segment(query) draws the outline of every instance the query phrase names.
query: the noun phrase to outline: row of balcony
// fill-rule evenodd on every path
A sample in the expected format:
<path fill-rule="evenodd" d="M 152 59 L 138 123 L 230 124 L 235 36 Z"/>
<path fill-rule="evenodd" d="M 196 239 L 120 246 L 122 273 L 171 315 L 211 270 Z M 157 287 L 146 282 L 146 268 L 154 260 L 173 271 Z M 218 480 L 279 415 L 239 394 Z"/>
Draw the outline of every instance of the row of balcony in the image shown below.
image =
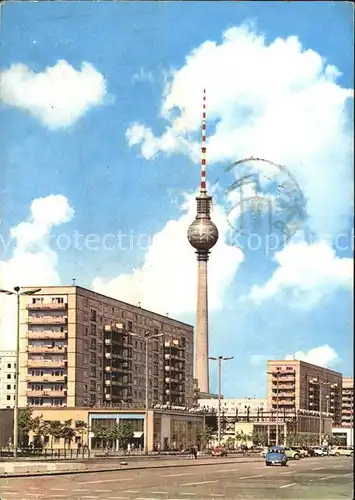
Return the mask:
<path fill-rule="evenodd" d="M 28 324 L 66 324 L 68 320 L 67 316 L 28 316 L 27 321 Z"/>
<path fill-rule="evenodd" d="M 26 379 L 29 382 L 42 382 L 40 383 L 47 382 L 51 383 L 58 382 L 64 382 L 67 376 L 65 375 L 60 375 L 54 376 L 46 374 L 47 375 L 28 375 Z"/>
<path fill-rule="evenodd" d="M 51 303 L 45 302 L 47 303 L 31 303 L 26 305 L 26 309 L 31 310 L 62 310 L 67 308 L 68 304 L 64 302 L 62 303 L 53 302 Z"/>
<path fill-rule="evenodd" d="M 41 340 L 45 340 L 49 339 L 53 340 L 64 339 L 67 337 L 67 331 L 60 332 L 58 331 L 53 332 L 49 331 L 45 331 L 41 332 L 28 330 L 27 334 L 27 338 L 33 340 L 37 339 Z"/>
<path fill-rule="evenodd" d="M 44 367 L 53 368 L 63 368 L 67 366 L 67 361 L 65 360 L 50 360 L 46 359 L 40 360 L 33 360 L 29 359 L 28 358 L 27 363 L 28 368 L 35 368 L 37 367 L 42 368 L 40 367 L 46 368 Z"/>
<path fill-rule="evenodd" d="M 28 345 L 27 350 L 30 353 L 55 353 L 62 354 L 67 351 L 67 346 L 40 346 Z"/>
<path fill-rule="evenodd" d="M 46 389 L 44 390 L 27 390 L 26 393 L 27 397 L 39 397 L 43 398 L 48 397 L 59 397 L 63 398 L 67 397 L 67 391 L 65 390 L 61 391 L 57 390 Z"/>

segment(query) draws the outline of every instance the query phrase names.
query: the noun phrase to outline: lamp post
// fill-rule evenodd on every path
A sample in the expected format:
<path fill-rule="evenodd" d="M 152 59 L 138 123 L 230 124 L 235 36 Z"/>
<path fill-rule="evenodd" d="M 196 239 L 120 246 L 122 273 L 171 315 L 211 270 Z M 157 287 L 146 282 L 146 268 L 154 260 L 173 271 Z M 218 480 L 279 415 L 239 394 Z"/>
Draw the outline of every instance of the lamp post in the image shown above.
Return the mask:
<path fill-rule="evenodd" d="M 274 376 L 276 376 L 276 442 L 276 446 L 278 446 L 279 438 L 279 418 L 278 420 L 279 414 L 279 378 L 282 372 L 278 371 L 276 372 L 267 372 L 267 374 Z"/>
<path fill-rule="evenodd" d="M 322 438 L 323 432 L 323 428 L 322 407 L 322 390 L 323 386 L 329 386 L 332 388 L 337 387 L 337 383 L 326 382 L 322 382 L 316 378 L 311 380 L 313 383 L 318 385 L 319 389 L 319 445 L 321 448 L 323 440 Z M 327 414 L 328 412 L 329 396 L 326 396 L 327 400 Z"/>
<path fill-rule="evenodd" d="M 221 406 L 222 384 L 222 361 L 232 360 L 235 357 L 227 357 L 221 356 L 215 357 L 209 356 L 208 359 L 211 360 L 218 361 L 218 418 L 218 439 L 217 437 L 218 442 L 218 446 L 222 445 L 221 444 Z"/>
<path fill-rule="evenodd" d="M 15 295 L 17 300 L 16 324 L 16 356 L 15 379 L 15 396 L 14 407 L 13 430 L 13 455 L 15 459 L 17 457 L 18 439 L 18 409 L 19 387 L 19 360 L 20 338 L 20 326 L 21 322 L 20 313 L 21 312 L 20 301 L 21 296 L 26 295 L 33 295 L 41 290 L 40 288 L 38 289 L 21 291 L 21 287 L 16 286 L 13 291 L 8 290 L 4 289 L 0 289 L 0 293 L 8 295 Z"/>
<path fill-rule="evenodd" d="M 150 335 L 150 331 L 146 331 L 144 335 L 145 345 L 145 365 L 146 363 L 145 370 L 145 418 L 144 441 L 144 454 L 148 456 L 148 421 L 149 399 L 149 386 L 148 382 L 149 378 L 149 372 L 148 367 L 149 363 L 148 348 L 149 340 L 160 337 L 164 334 L 162 333 Z"/>

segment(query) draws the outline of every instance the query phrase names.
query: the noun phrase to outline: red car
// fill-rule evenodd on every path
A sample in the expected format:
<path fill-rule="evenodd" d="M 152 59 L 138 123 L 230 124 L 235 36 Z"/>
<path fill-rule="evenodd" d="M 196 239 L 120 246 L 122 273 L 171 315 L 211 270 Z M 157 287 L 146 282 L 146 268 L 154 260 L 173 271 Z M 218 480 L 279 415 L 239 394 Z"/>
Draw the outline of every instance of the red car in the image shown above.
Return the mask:
<path fill-rule="evenodd" d="M 212 451 L 212 456 L 217 457 L 226 457 L 227 455 L 227 451 L 221 446 L 216 446 Z"/>

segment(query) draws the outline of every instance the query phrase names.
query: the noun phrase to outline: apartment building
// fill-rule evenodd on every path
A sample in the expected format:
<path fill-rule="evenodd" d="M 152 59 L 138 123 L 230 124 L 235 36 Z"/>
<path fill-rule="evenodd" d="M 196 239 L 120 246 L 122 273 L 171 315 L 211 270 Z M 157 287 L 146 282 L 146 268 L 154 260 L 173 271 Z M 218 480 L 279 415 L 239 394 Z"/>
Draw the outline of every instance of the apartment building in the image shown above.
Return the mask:
<path fill-rule="evenodd" d="M 270 360 L 267 365 L 268 409 L 283 411 L 308 410 L 315 412 L 321 411 L 331 415 L 335 425 L 339 425 L 342 420 L 342 374 L 338 372 L 302 361 L 298 360 Z"/>
<path fill-rule="evenodd" d="M 343 377 L 342 386 L 342 427 L 353 427 L 354 407 L 354 383 L 353 378 L 349 377 Z"/>
<path fill-rule="evenodd" d="M 61 407 L 113 406 L 122 403 L 135 405 L 144 403 L 145 397 L 146 363 L 146 344 L 148 349 L 148 394 L 150 403 L 168 403 L 181 406 L 191 406 L 193 399 L 193 327 L 189 325 L 130 304 L 110 298 L 78 286 L 44 287 L 34 296 L 21 296 L 20 368 L 19 405 Z M 146 341 L 146 332 L 150 335 L 162 335 Z"/>
<path fill-rule="evenodd" d="M 15 351 L 0 351 L 0 408 L 4 409 L 13 408 L 14 406 L 15 395 L 16 381 L 16 355 Z"/>

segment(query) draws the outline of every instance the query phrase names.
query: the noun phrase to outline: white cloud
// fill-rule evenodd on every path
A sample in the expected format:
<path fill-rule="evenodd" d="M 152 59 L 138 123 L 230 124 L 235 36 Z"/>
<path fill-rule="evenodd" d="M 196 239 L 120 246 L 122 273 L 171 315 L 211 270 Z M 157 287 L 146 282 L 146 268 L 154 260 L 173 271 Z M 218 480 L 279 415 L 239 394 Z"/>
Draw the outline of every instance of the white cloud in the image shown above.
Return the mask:
<path fill-rule="evenodd" d="M 196 211 L 195 200 L 192 196 L 187 196 L 182 208 L 182 213 L 179 219 L 169 220 L 161 231 L 153 236 L 151 244 L 145 255 L 144 264 L 139 268 L 134 269 L 132 273 L 120 275 L 108 280 L 98 277 L 93 281 L 93 290 L 136 304 L 140 302 L 143 307 L 162 313 L 179 314 L 195 312 L 196 306 L 197 268 L 196 256 L 187 239 L 187 231 L 188 227 L 194 219 Z M 227 245 L 224 240 L 229 229 L 222 208 L 215 204 L 212 215 L 212 219 L 219 228 L 219 240 L 211 252 L 209 264 L 209 306 L 211 310 L 221 309 L 228 286 L 232 281 L 240 263 L 243 259 L 243 254 L 238 248 Z"/>
<path fill-rule="evenodd" d="M 249 26 L 244 25 L 225 30 L 222 42 L 207 41 L 189 53 L 182 67 L 172 72 L 164 90 L 160 115 L 167 125 L 161 136 L 155 136 L 151 129 L 138 123 L 133 124 L 127 131 L 127 137 L 130 145 L 140 145 L 142 155 L 149 160 L 160 152 L 188 154 L 195 162 L 198 158 L 199 145 L 195 140 L 200 125 L 202 87 L 207 88 L 208 140 L 208 160 L 210 164 L 216 162 L 231 162 L 247 156 L 262 157 L 286 165 L 295 175 L 308 201 L 309 224 L 321 237 L 324 233 L 333 235 L 342 229 L 351 206 L 351 195 L 346 196 L 352 183 L 352 134 L 344 112 L 347 99 L 353 96 L 353 91 L 341 87 L 337 82 L 340 72 L 312 49 L 304 49 L 296 37 L 278 38 L 270 43 Z"/>
<path fill-rule="evenodd" d="M 283 300 L 288 299 L 291 306 L 306 309 L 310 309 L 319 303 L 323 297 L 337 289 L 344 288 L 351 289 L 353 281 L 353 258 L 338 258 L 335 252 L 325 241 L 312 244 L 308 244 L 304 242 L 291 243 L 275 255 L 278 266 L 271 278 L 263 286 L 253 286 L 249 297 L 258 304 L 273 297 L 278 297 Z"/>
<path fill-rule="evenodd" d="M 337 352 L 331 347 L 327 344 L 313 348 L 312 348 L 305 352 L 303 351 L 297 351 L 293 354 L 288 354 L 284 357 L 287 360 L 295 359 L 303 361 L 316 365 L 323 367 L 329 367 L 335 365 L 341 361 Z"/>
<path fill-rule="evenodd" d="M 106 93 L 106 83 L 104 77 L 90 63 L 84 62 L 79 71 L 74 68 L 65 60 L 60 60 L 54 66 L 45 68 L 44 72 L 36 73 L 24 64 L 15 64 L 0 74 L 0 92 L 1 100 L 7 104 L 29 112 L 41 121 L 45 125 L 52 129 L 57 129 L 67 127 L 75 123 L 91 108 L 103 104 Z"/>
<path fill-rule="evenodd" d="M 0 261 L 0 288 L 11 289 L 15 286 L 32 286 L 61 284 L 57 269 L 57 254 L 50 246 L 50 234 L 54 227 L 71 220 L 75 213 L 64 196 L 60 195 L 50 195 L 43 198 L 39 198 L 32 201 L 30 214 L 29 218 L 11 229 L 10 234 L 15 243 L 12 257 L 7 261 Z M 15 347 L 15 303 L 14 298 L 0 294 L 0 349 L 10 349 Z"/>

